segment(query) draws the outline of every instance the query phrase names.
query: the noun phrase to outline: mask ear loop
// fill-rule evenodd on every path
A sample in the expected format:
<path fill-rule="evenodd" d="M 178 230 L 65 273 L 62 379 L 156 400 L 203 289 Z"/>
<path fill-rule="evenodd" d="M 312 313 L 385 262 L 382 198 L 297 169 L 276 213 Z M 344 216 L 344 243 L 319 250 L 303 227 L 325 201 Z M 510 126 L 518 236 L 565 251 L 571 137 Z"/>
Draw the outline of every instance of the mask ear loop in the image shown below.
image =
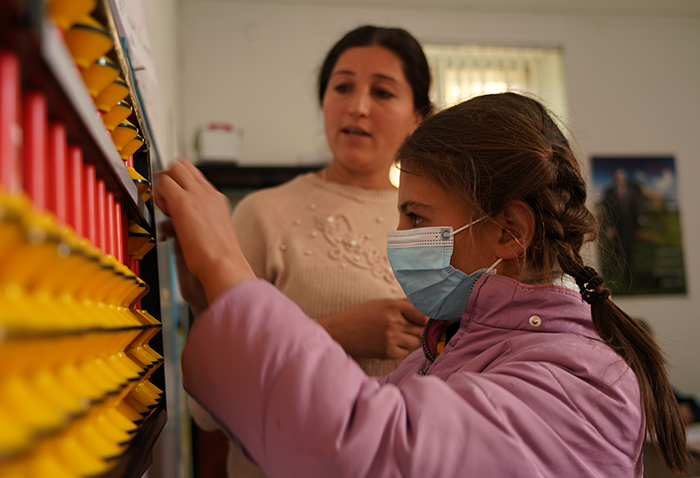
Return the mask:
<path fill-rule="evenodd" d="M 452 236 L 464 230 L 481 221 L 487 218 L 489 216 L 484 216 L 452 232 L 451 235 Z"/>
<path fill-rule="evenodd" d="M 494 268 L 504 259 L 502 258 L 500 258 L 484 272 L 487 274 L 495 274 L 497 273 L 497 269 Z"/>

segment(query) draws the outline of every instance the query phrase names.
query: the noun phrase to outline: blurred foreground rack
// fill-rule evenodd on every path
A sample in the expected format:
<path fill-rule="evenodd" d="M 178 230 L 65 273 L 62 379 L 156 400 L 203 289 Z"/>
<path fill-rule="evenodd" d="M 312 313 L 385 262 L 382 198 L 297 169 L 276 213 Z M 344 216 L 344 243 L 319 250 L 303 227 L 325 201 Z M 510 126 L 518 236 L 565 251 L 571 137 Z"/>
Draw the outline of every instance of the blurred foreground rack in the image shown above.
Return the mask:
<path fill-rule="evenodd" d="M 132 477 L 140 477 L 152 462 L 151 450 L 166 421 L 161 326 L 160 290 L 153 208 L 150 189 L 154 152 L 149 134 L 107 1 L 92 0 L 0 0 L 0 474 L 3 478 Z"/>

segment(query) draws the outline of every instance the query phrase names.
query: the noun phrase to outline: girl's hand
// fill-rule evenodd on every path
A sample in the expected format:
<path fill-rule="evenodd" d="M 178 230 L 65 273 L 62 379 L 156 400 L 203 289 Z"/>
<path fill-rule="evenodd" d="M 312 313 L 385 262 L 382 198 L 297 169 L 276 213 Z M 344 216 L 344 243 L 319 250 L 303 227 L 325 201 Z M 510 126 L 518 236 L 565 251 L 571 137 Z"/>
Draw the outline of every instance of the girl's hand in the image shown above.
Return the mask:
<path fill-rule="evenodd" d="M 168 170 L 156 173 L 156 181 L 154 189 L 154 201 L 164 214 L 171 218 L 172 229 L 180 247 L 186 268 L 201 282 L 210 305 L 225 290 L 243 280 L 256 277 L 241 252 L 230 218 L 230 206 L 227 198 L 216 190 L 215 188 L 194 165 L 185 160 L 180 160 Z"/>

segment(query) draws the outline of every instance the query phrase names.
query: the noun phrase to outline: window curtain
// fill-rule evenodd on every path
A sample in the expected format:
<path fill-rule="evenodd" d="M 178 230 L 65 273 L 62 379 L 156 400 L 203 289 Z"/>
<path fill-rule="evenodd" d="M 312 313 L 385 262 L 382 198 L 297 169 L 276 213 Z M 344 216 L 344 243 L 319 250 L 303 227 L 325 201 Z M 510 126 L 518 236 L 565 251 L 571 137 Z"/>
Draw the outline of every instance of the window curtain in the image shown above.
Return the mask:
<path fill-rule="evenodd" d="M 438 109 L 443 109 L 478 95 L 492 93 L 511 91 L 533 95 L 552 111 L 564 124 L 568 124 L 563 67 L 562 50 L 558 48 L 517 48 L 478 46 L 447 46 L 425 45 L 424 50 L 432 73 L 433 83 L 432 99 Z"/>

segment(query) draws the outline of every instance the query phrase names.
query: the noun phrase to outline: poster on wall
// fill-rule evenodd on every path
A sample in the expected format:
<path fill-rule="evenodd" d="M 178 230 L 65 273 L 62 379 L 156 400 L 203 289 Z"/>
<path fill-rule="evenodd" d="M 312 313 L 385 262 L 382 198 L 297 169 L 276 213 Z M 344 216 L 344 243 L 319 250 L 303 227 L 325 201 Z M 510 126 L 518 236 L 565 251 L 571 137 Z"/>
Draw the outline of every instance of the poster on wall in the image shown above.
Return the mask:
<path fill-rule="evenodd" d="M 599 253 L 599 269 L 614 295 L 641 295 L 686 294 L 686 284 L 675 163 L 673 156 L 647 157 L 619 157 L 593 156 L 592 160 L 593 176 L 593 193 L 600 222 Z"/>

